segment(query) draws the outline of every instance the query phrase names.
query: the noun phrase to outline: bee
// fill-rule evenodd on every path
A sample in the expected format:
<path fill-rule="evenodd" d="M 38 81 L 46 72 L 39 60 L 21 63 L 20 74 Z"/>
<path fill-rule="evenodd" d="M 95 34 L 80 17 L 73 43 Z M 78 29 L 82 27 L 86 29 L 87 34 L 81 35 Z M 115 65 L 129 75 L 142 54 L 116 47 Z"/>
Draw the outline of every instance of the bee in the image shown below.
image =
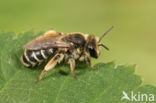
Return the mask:
<path fill-rule="evenodd" d="M 97 38 L 93 35 L 89 35 L 78 32 L 74 32 L 65 34 L 60 32 L 57 32 L 53 30 L 51 30 L 47 32 L 42 36 L 40 36 L 29 42 L 25 45 L 23 46 L 24 50 L 24 54 L 21 56 L 20 60 L 23 65 L 27 67 L 32 67 L 36 66 L 40 64 L 44 61 L 51 57 L 51 58 L 46 65 L 40 75 L 36 82 L 40 81 L 47 71 L 51 70 L 58 64 L 63 60 L 64 60 L 70 65 L 71 73 L 74 77 L 74 78 L 78 78 L 77 77 L 74 72 L 75 66 L 75 60 L 85 61 L 88 65 L 91 71 L 92 69 L 91 62 L 91 58 L 98 58 L 100 54 L 99 46 L 106 48 L 104 49 L 109 50 L 108 47 L 101 43 L 100 43 L 102 39 L 107 33 L 113 29 L 113 26 L 107 30 L 100 38 Z"/>

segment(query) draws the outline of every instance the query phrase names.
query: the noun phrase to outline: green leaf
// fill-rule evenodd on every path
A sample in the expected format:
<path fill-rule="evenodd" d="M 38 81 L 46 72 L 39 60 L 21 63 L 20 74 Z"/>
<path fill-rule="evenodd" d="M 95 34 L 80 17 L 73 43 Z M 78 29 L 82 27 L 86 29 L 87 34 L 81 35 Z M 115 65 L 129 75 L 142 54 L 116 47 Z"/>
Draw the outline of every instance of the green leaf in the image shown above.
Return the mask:
<path fill-rule="evenodd" d="M 123 96 L 123 91 L 125 91 L 130 98 L 132 91 L 136 94 L 140 95 L 145 92 L 149 98 L 149 94 L 156 95 L 156 87 L 149 85 L 142 85 L 142 81 L 140 76 L 134 74 L 135 70 L 135 66 L 133 65 L 128 66 L 124 65 L 116 67 L 113 62 L 107 63 L 100 63 L 95 65 L 93 71 L 90 71 L 88 67 L 85 63 L 81 62 L 77 62 L 75 72 L 78 77 L 78 80 L 75 80 L 70 73 L 69 65 L 63 63 L 57 66 L 53 70 L 48 72 L 45 76 L 37 85 L 34 81 L 38 78 L 45 64 L 42 65 L 35 68 L 27 68 L 21 65 L 19 58 L 23 53 L 22 46 L 26 43 L 32 39 L 33 35 L 36 36 L 44 33 L 25 32 L 24 34 L 14 35 L 14 33 L 4 33 L 0 34 L 0 49 L 1 47 L 0 54 L 0 103 L 124 103 L 135 102 L 137 101 L 121 100 Z M 150 101 L 144 101 L 144 103 L 148 103 Z"/>

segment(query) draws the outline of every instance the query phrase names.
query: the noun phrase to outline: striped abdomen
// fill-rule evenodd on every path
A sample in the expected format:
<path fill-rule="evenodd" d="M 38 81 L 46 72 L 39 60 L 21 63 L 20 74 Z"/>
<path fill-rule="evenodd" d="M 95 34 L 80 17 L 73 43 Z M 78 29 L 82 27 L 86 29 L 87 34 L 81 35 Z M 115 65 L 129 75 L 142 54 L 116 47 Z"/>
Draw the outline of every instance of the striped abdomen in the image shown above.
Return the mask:
<path fill-rule="evenodd" d="M 50 48 L 52 49 L 40 50 L 36 50 L 34 51 L 30 50 L 26 50 L 23 55 L 22 57 L 21 55 L 21 62 L 24 66 L 28 67 L 35 66 L 41 63 L 47 59 L 52 55 L 54 54 L 55 50 L 56 49 Z"/>

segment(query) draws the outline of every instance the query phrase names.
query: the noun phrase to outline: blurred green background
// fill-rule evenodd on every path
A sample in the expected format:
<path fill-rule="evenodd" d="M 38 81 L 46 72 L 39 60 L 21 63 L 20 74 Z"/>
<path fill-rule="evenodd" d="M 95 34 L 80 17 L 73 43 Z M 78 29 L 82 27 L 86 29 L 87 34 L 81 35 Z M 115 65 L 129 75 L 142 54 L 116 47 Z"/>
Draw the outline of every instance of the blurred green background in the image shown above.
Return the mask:
<path fill-rule="evenodd" d="M 43 0 L 0 0 L 0 31 L 12 31 L 16 33 L 23 31 L 31 30 L 40 31 L 47 29 L 53 28 L 57 31 L 59 31 L 67 33 L 67 32 L 80 31 L 80 32 L 93 34 L 99 36 L 103 34 L 110 26 L 114 25 L 116 27 L 102 40 L 110 49 L 109 53 L 103 49 L 100 58 L 97 60 L 93 60 L 93 64 L 97 63 L 102 61 L 107 62 L 114 60 L 118 65 L 123 64 L 138 64 L 136 71 L 136 73 L 142 76 L 144 84 L 152 84 L 156 85 L 156 69 L 155 65 L 156 61 L 156 45 L 155 47 L 156 41 L 156 0 Z"/>

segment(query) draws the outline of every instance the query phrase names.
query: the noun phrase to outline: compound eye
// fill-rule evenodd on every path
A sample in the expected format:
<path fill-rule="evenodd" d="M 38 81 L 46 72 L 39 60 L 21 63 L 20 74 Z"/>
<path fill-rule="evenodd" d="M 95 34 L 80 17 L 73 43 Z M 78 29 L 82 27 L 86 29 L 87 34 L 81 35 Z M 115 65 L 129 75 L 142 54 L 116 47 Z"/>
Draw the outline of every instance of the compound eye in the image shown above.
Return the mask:
<path fill-rule="evenodd" d="M 93 50 L 93 47 L 90 45 L 89 45 L 86 47 L 90 50 Z"/>
<path fill-rule="evenodd" d="M 97 58 L 98 57 L 97 54 L 96 50 L 90 45 L 88 45 L 88 50 L 89 52 L 91 57 Z"/>

